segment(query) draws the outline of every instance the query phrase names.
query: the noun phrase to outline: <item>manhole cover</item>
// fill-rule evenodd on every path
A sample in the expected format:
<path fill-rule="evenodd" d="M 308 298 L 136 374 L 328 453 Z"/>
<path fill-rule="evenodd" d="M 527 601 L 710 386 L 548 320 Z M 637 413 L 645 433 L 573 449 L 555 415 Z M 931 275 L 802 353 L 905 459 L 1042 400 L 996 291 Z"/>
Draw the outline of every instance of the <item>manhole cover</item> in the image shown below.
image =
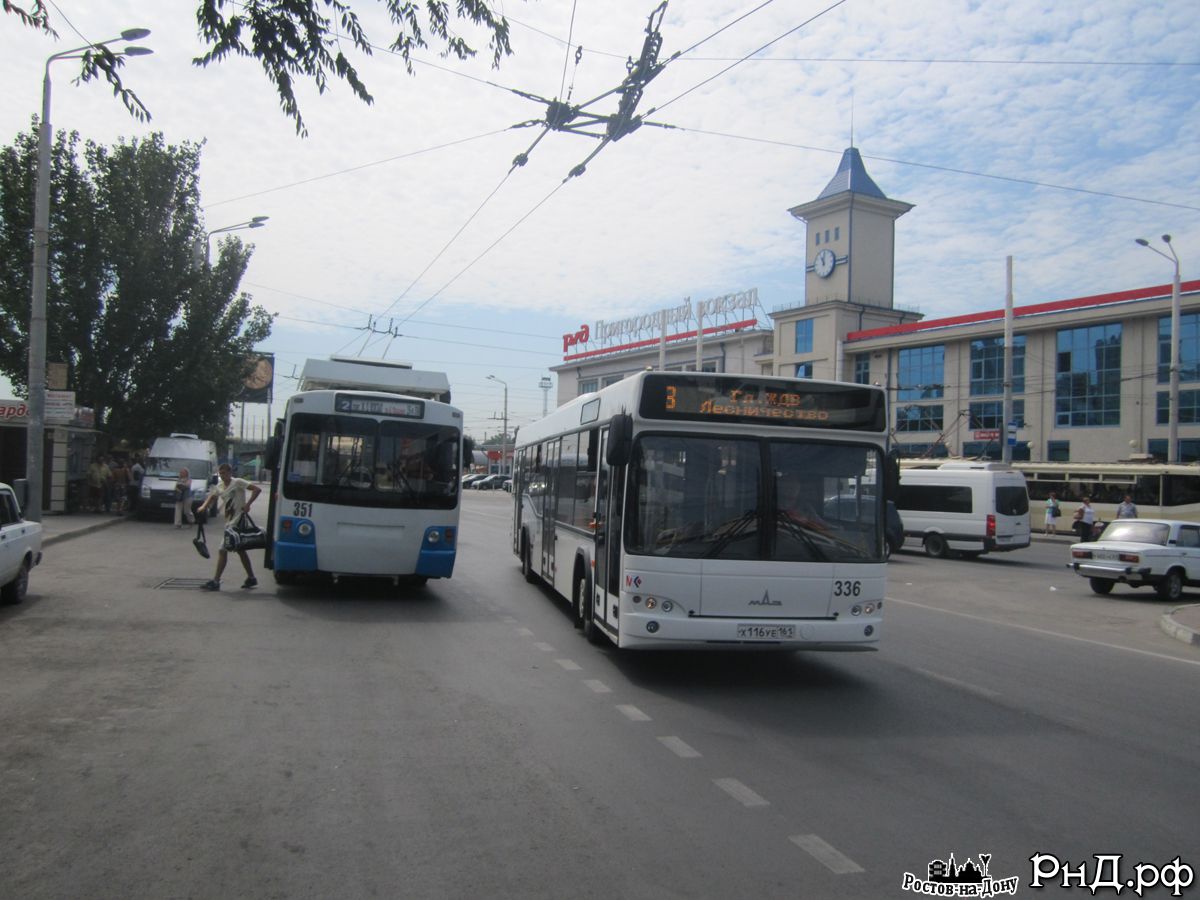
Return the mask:
<path fill-rule="evenodd" d="M 157 585 L 156 589 L 179 590 L 197 590 L 202 588 L 207 583 L 208 579 L 204 578 L 169 578 Z"/>

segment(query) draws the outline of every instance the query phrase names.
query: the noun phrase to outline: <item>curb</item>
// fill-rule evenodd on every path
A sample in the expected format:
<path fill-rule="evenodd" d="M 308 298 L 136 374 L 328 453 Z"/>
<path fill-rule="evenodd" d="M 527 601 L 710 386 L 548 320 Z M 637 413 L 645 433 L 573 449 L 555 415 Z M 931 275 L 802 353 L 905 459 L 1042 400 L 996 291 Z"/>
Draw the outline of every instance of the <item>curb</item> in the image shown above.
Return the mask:
<path fill-rule="evenodd" d="M 126 521 L 126 517 L 115 517 L 110 520 L 96 522 L 87 526 L 53 535 L 44 535 L 42 543 L 44 547 L 48 546 L 86 534 L 105 529 Z"/>
<path fill-rule="evenodd" d="M 1195 646 L 1200 646 L 1200 633 L 1187 626 L 1181 624 L 1174 619 L 1174 614 L 1185 609 L 1200 609 L 1200 605 L 1189 605 L 1171 609 L 1160 617 L 1160 625 L 1163 631 L 1169 635 L 1185 643 Z"/>

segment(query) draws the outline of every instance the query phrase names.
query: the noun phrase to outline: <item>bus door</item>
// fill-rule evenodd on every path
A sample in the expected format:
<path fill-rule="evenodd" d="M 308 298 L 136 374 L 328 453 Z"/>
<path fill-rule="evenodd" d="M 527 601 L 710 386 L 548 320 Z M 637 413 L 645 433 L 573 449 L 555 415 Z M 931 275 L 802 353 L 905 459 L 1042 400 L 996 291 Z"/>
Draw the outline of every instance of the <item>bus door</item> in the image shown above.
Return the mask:
<path fill-rule="evenodd" d="M 560 439 L 546 441 L 543 459 L 543 478 L 545 486 L 540 499 L 542 504 L 541 527 L 541 565 L 540 574 L 549 584 L 554 584 L 556 530 L 555 521 L 556 486 L 558 482 Z"/>
<path fill-rule="evenodd" d="M 604 622 L 615 630 L 620 588 L 621 569 L 620 560 L 625 467 L 611 467 L 607 461 L 607 445 L 609 438 L 609 427 L 603 427 L 600 432 L 594 532 L 595 536 L 594 557 L 595 566 L 594 589 L 598 602 L 593 607 L 595 619 Z"/>

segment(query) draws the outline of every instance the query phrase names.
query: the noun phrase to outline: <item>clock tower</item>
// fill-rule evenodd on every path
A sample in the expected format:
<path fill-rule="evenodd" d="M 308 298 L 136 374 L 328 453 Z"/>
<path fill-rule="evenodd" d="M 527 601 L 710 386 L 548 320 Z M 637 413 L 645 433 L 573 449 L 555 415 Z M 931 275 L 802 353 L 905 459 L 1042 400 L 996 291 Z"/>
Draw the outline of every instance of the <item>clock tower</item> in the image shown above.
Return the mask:
<path fill-rule="evenodd" d="M 844 151 L 836 174 L 815 200 L 790 208 L 789 213 L 808 224 L 805 248 L 805 305 L 838 301 L 887 309 L 893 309 L 895 220 L 911 209 L 914 205 L 887 198 L 867 173 L 858 149 L 852 146 Z"/>

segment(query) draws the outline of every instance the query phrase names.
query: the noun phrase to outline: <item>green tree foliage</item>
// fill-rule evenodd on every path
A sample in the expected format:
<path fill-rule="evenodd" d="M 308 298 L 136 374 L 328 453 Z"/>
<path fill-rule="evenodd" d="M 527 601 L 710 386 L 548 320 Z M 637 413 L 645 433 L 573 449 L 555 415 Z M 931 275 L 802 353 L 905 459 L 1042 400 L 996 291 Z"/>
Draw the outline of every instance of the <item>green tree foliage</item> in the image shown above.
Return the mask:
<path fill-rule="evenodd" d="M 192 62 L 203 67 L 232 55 L 257 58 L 279 94 L 281 106 L 302 136 L 308 134 L 293 90 L 296 78 L 310 79 L 322 94 L 327 90 L 330 75 L 345 81 L 357 97 L 369 104 L 374 101 L 343 48 L 347 43 L 366 56 L 375 49 L 349 0 L 201 0 L 196 15 L 200 36 L 210 50 Z M 359 5 L 383 5 L 394 31 L 387 48 L 401 56 L 409 73 L 414 74 L 409 54 L 415 49 L 427 48 L 431 37 L 444 47 L 444 53 L 463 60 L 477 53 L 454 28 L 456 19 L 478 27 L 486 34 L 494 68 L 511 52 L 508 21 L 494 12 L 488 0 L 439 0 L 364 0 Z M 119 70 L 122 60 L 104 48 L 83 58 L 82 81 L 104 75 L 131 113 L 141 119 L 150 115 L 135 95 L 123 87 Z M 23 24 L 54 34 L 43 2 L 34 0 L 25 9 L 8 0 L 1 0 L 5 12 L 17 17 Z"/>
<path fill-rule="evenodd" d="M 142 444 L 158 434 L 187 430 L 218 440 L 226 436 L 228 407 L 241 388 L 253 346 L 269 335 L 273 318 L 237 289 L 252 251 L 232 236 L 220 244 L 215 265 L 195 259 L 196 241 L 206 241 L 199 213 L 200 144 L 166 145 L 161 134 L 108 147 L 88 142 L 81 153 L 78 135 L 58 133 L 52 155 L 49 281 L 47 292 L 47 359 L 66 362 L 78 403 L 96 409 L 97 423 L 115 438 Z M 36 129 L 0 150 L 0 305 L 5 315 L 0 327 L 0 371 L 19 387 L 26 387 L 32 248 L 33 193 L 37 150 Z"/>

